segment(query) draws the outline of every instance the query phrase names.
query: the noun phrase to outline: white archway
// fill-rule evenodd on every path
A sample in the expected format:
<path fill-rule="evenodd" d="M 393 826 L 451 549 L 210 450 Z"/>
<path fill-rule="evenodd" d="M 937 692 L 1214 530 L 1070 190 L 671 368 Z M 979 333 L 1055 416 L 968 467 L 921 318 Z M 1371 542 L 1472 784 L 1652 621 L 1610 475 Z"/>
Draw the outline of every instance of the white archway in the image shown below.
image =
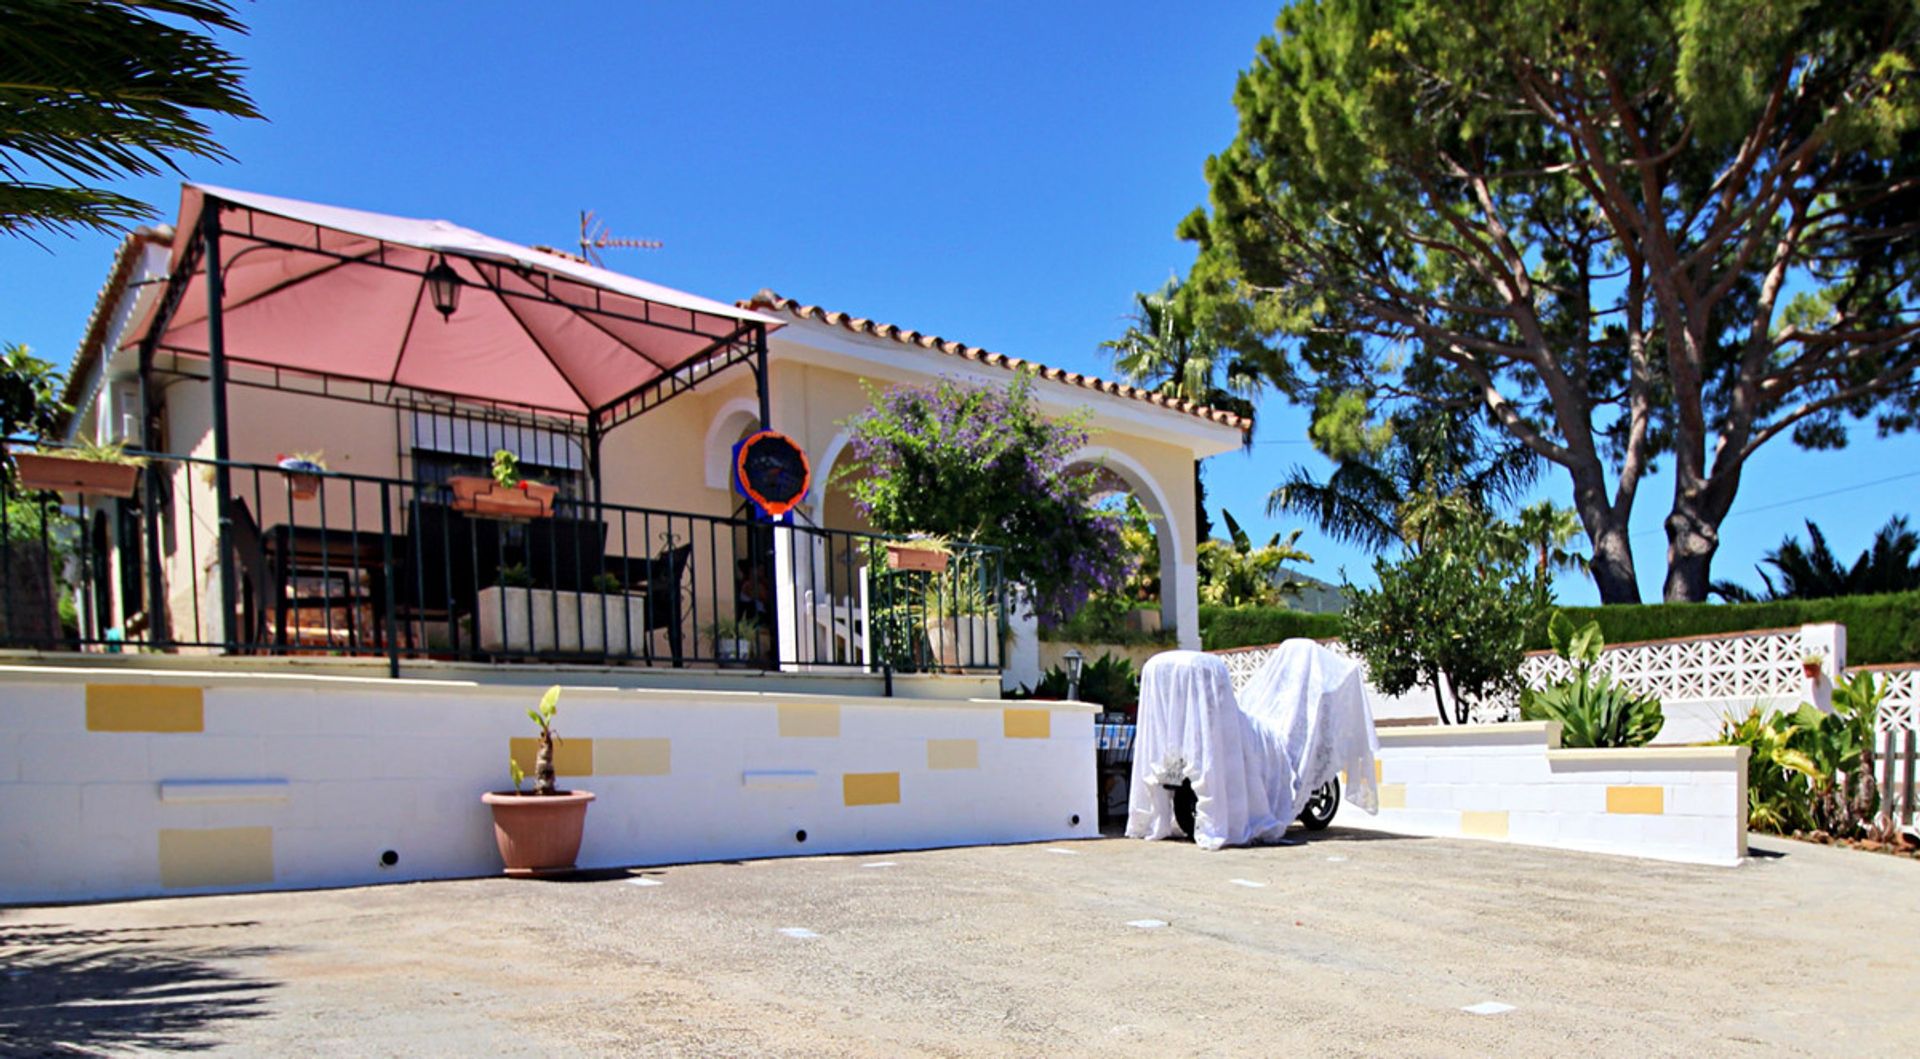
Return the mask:
<path fill-rule="evenodd" d="M 747 426 L 759 424 L 758 403 L 757 397 L 745 396 L 733 399 L 722 405 L 710 424 L 703 445 L 705 480 L 708 487 L 729 491 L 732 487 L 731 461 L 733 447 Z"/>
<path fill-rule="evenodd" d="M 1195 549 L 1198 543 L 1189 543 L 1185 529 L 1191 524 L 1191 513 L 1177 510 L 1168 501 L 1168 493 L 1149 470 L 1129 454 L 1107 446 L 1091 445 L 1079 449 L 1069 458 L 1068 466 L 1098 465 L 1114 473 L 1161 523 L 1156 535 L 1159 549 L 1162 623 L 1174 629 L 1181 649 L 1199 650 L 1200 644 L 1198 621 L 1198 582 Z"/>
<path fill-rule="evenodd" d="M 851 440 L 852 428 L 843 428 L 835 434 L 818 457 L 812 461 L 811 471 L 812 479 L 806 499 L 807 511 L 818 521 L 824 521 L 829 480 L 840 456 Z"/>

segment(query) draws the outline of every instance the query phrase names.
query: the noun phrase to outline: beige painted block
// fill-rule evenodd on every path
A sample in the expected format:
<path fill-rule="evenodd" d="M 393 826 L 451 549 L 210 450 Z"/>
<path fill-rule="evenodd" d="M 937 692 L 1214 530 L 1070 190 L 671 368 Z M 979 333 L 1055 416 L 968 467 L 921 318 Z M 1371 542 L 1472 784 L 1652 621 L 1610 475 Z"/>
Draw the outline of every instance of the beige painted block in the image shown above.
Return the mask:
<path fill-rule="evenodd" d="M 169 888 L 232 886 L 271 883 L 275 877 L 272 830 L 269 826 L 208 829 L 160 829 L 159 834 L 159 866 L 162 886 Z"/>
<path fill-rule="evenodd" d="M 561 738 L 556 741 L 554 753 L 554 768 L 557 776 L 594 776 L 594 740 L 589 738 Z M 534 737 L 515 737 L 510 740 L 510 754 L 531 782 L 534 776 L 540 741 Z"/>
<path fill-rule="evenodd" d="M 786 737 L 836 738 L 840 735 L 840 706 L 836 704 L 783 704 L 778 707 L 779 719 L 779 735 Z"/>
<path fill-rule="evenodd" d="M 1051 711 L 1043 709 L 1017 708 L 1004 709 L 1003 729 L 1005 738 L 1049 738 Z"/>
<path fill-rule="evenodd" d="M 843 798 L 845 806 L 896 804 L 900 802 L 900 774 L 896 772 L 880 773 L 848 773 L 843 775 Z"/>
<path fill-rule="evenodd" d="M 1402 783 L 1383 783 L 1378 786 L 1378 793 L 1379 807 L 1383 809 L 1404 809 L 1406 805 L 1406 785 Z"/>
<path fill-rule="evenodd" d="M 671 740 L 666 738 L 600 738 L 593 741 L 593 773 L 602 776 L 662 776 L 671 774 Z"/>
<path fill-rule="evenodd" d="M 979 768 L 979 754 L 978 741 L 973 739 L 928 739 L 927 744 L 927 764 L 929 769 L 938 770 L 975 769 Z"/>
<path fill-rule="evenodd" d="M 1607 812 L 1614 814 L 1664 815 L 1664 789 L 1659 786 L 1637 786 L 1609 786 L 1607 790 Z"/>
<path fill-rule="evenodd" d="M 1509 815 L 1507 811 L 1462 811 L 1460 828 L 1462 834 L 1484 837 L 1503 838 L 1509 834 Z"/>
<path fill-rule="evenodd" d="M 203 688 L 190 686 L 119 684 L 87 684 L 86 689 L 86 725 L 88 730 L 106 732 L 204 732 Z"/>
<path fill-rule="evenodd" d="M 1383 760 L 1376 758 L 1374 762 L 1375 778 L 1376 784 L 1382 782 L 1384 774 L 1383 769 Z"/>

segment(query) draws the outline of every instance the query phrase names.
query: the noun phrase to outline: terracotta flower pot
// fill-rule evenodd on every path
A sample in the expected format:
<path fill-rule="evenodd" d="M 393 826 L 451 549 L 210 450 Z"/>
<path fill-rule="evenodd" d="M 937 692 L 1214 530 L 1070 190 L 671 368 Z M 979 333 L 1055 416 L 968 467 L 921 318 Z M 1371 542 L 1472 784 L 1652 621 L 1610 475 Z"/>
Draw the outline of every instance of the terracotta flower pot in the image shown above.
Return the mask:
<path fill-rule="evenodd" d="M 454 495 L 452 505 L 453 509 L 489 517 L 527 519 L 551 517 L 553 503 L 558 491 L 556 486 L 524 481 L 513 487 L 502 486 L 492 479 L 470 476 L 455 476 L 448 479 L 448 484 Z"/>
<path fill-rule="evenodd" d="M 581 843 L 587 807 L 595 796 L 587 791 L 562 791 L 546 796 L 508 791 L 483 793 L 483 802 L 491 807 L 497 844 L 505 865 L 505 873 L 511 876 L 535 876 L 571 872 Z"/>
<path fill-rule="evenodd" d="M 314 474 L 299 472 L 285 472 L 289 484 L 292 497 L 297 500 L 311 500 L 317 496 L 321 483 L 320 477 Z"/>
<path fill-rule="evenodd" d="M 1822 664 L 1817 662 L 1803 663 L 1803 672 L 1808 680 L 1818 680 L 1822 670 Z"/>
<path fill-rule="evenodd" d="M 915 571 L 942 572 L 948 569 L 950 556 L 945 552 L 890 543 L 888 547 L 887 564 L 890 569 Z"/>
<path fill-rule="evenodd" d="M 134 494 L 140 467 L 129 464 L 84 460 L 38 453 L 18 453 L 13 456 L 23 488 L 53 490 L 70 493 L 128 498 Z"/>

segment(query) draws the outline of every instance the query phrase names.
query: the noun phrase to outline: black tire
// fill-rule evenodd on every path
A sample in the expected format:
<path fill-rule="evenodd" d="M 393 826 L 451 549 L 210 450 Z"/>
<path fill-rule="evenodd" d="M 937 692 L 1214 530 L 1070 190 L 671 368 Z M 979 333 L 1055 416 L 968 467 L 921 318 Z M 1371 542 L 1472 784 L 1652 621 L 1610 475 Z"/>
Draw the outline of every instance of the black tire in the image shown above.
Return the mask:
<path fill-rule="evenodd" d="M 1168 786 L 1168 790 L 1172 793 L 1173 808 L 1176 822 L 1186 837 L 1191 841 L 1194 837 L 1194 832 L 1197 808 L 1197 795 L 1192 788 L 1191 781 L 1184 781 L 1177 787 Z"/>
<path fill-rule="evenodd" d="M 1337 812 L 1341 794 L 1340 782 L 1336 778 L 1314 791 L 1309 797 L 1298 818 L 1309 831 L 1321 831 L 1329 826 Z"/>

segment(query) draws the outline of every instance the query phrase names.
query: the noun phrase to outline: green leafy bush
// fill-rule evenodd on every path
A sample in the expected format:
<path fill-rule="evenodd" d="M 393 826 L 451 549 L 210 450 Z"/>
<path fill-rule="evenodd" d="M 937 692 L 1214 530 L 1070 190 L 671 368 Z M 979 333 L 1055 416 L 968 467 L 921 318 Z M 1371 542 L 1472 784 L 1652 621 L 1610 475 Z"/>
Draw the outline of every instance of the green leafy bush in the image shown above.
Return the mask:
<path fill-rule="evenodd" d="M 1143 609 L 1159 610 L 1159 603 L 1136 604 L 1122 597 L 1103 594 L 1092 598 L 1069 620 L 1057 626 L 1043 627 L 1039 630 L 1039 639 L 1057 642 L 1124 645 L 1151 644 L 1170 645 L 1177 641 L 1176 630 L 1166 627 L 1150 631 L 1128 628 L 1126 618 L 1132 611 Z"/>
<path fill-rule="evenodd" d="M 1743 721 L 1724 725 L 1719 744 L 1749 746 L 1749 825 L 1756 829 L 1784 833 L 1813 829 L 1842 837 L 1860 837 L 1872 827 L 1880 801 L 1875 777 L 1874 739 L 1878 709 L 1886 691 L 1870 673 L 1859 673 L 1834 688 L 1832 714 L 1803 703 L 1796 712 L 1764 714 L 1756 707 Z"/>
<path fill-rule="evenodd" d="M 1554 651 L 1574 664 L 1573 677 L 1545 689 L 1523 689 L 1519 702 L 1522 719 L 1530 721 L 1557 720 L 1561 725 L 1561 745 L 1568 747 L 1635 747 L 1645 745 L 1656 736 L 1665 721 L 1658 696 L 1639 696 L 1604 672 L 1592 671 L 1606 645 L 1598 622 L 1589 622 L 1576 630 L 1563 612 L 1555 612 L 1548 626 Z"/>
<path fill-rule="evenodd" d="M 1563 608 L 1574 624 L 1597 620 L 1607 641 L 1615 644 L 1833 622 L 1847 626 L 1849 665 L 1874 665 L 1920 659 L 1920 591 L 1879 595 L 1737 604 L 1678 603 Z M 1550 648 L 1545 620 L 1530 628 L 1526 644 L 1530 651 Z"/>
<path fill-rule="evenodd" d="M 1220 607 L 1203 605 L 1198 609 L 1203 647 L 1208 650 L 1275 644 L 1291 638 L 1332 639 L 1341 635 L 1342 615 L 1312 613 L 1280 607 Z"/>
<path fill-rule="evenodd" d="M 1105 653 L 1098 659 L 1084 664 L 1079 689 L 1079 701 L 1097 704 L 1112 712 L 1132 712 L 1137 709 L 1140 691 L 1140 678 L 1130 658 Z M 1046 671 L 1037 686 L 1030 691 L 1012 694 L 1008 698 L 1034 698 L 1065 699 L 1069 690 L 1069 679 L 1063 667 L 1055 666 Z"/>

